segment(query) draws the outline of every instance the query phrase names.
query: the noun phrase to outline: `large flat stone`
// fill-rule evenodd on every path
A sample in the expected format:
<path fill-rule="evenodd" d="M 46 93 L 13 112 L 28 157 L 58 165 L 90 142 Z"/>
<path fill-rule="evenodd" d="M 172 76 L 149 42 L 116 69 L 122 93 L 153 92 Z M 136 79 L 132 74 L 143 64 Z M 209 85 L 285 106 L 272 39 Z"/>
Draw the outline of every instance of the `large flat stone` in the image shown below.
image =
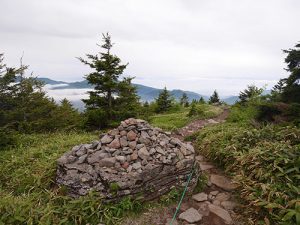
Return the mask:
<path fill-rule="evenodd" d="M 214 165 L 211 164 L 206 162 L 200 162 L 199 165 L 200 165 L 200 169 L 203 171 L 208 170 L 214 168 Z"/>
<path fill-rule="evenodd" d="M 208 195 L 206 193 L 202 192 L 203 193 L 199 193 L 197 194 L 192 196 L 192 197 L 195 201 L 200 202 L 208 200 Z"/>
<path fill-rule="evenodd" d="M 198 222 L 202 219 L 202 215 L 195 209 L 193 208 L 189 208 L 189 209 L 179 215 L 179 219 L 187 221 L 189 223 L 193 223 Z"/>
<path fill-rule="evenodd" d="M 235 190 L 237 187 L 238 186 L 234 184 L 231 180 L 224 176 L 213 174 L 210 177 L 210 179 L 211 183 L 225 190 L 230 191 Z"/>
<path fill-rule="evenodd" d="M 209 204 L 208 207 L 210 212 L 214 214 L 220 218 L 226 223 L 224 224 L 228 224 L 228 225 L 233 223 L 233 221 L 229 213 L 229 212 L 222 208 L 213 204 Z"/>

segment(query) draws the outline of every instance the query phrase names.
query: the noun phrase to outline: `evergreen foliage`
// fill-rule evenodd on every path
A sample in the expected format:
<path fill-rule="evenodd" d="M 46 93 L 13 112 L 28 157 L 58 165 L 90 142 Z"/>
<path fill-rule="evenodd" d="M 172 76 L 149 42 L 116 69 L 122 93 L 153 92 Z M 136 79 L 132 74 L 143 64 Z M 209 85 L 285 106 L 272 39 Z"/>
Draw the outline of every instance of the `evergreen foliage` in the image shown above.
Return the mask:
<path fill-rule="evenodd" d="M 136 93 L 136 89 L 132 86 L 131 81 L 134 78 L 124 78 L 121 81 L 120 78 L 128 64 L 121 64 L 121 60 L 118 56 L 111 54 L 111 49 L 114 45 L 111 41 L 111 37 L 108 33 L 103 35 L 103 43 L 100 47 L 104 50 L 95 55 L 88 54 L 85 56 L 89 59 L 77 58 L 83 63 L 89 66 L 94 71 L 87 75 L 86 76 L 88 83 L 94 86 L 94 90 L 89 92 L 89 99 L 85 99 L 83 100 L 86 105 L 87 125 L 90 126 L 95 126 L 98 128 L 104 127 L 110 124 L 114 121 L 120 120 L 135 115 L 135 108 L 138 104 L 138 98 Z"/>
<path fill-rule="evenodd" d="M 287 68 L 286 70 L 291 73 L 288 78 L 287 78 L 281 81 L 285 83 L 285 85 L 283 85 L 282 98 L 283 101 L 289 103 L 293 102 L 296 103 L 300 103 L 300 43 L 296 44 L 294 49 L 283 50 L 285 51 L 283 52 L 288 54 L 286 58 L 285 57 L 285 61 L 287 64 Z"/>
<path fill-rule="evenodd" d="M 189 105 L 189 101 L 188 97 L 186 93 L 183 93 L 181 99 L 180 100 L 180 104 L 185 107 L 188 107 Z"/>
<path fill-rule="evenodd" d="M 198 104 L 205 104 L 206 102 L 202 96 L 201 97 L 198 102 L 200 103 Z"/>
<path fill-rule="evenodd" d="M 78 127 L 80 114 L 72 108 L 71 104 L 64 101 L 63 102 L 62 106 L 58 106 L 53 99 L 48 98 L 43 90 L 42 91 L 43 84 L 34 77 L 33 76 L 25 77 L 24 73 L 28 67 L 22 65 L 18 68 L 11 68 L 6 66 L 3 62 L 4 59 L 3 54 L 0 54 L 0 125 L 1 147 L 3 147 L 15 143 L 15 137 L 18 132 L 26 133 L 52 131 L 60 129 L 66 129 Z"/>
<path fill-rule="evenodd" d="M 194 103 L 193 101 L 190 107 L 190 109 L 188 115 L 190 117 L 197 115 L 197 110 L 195 101 Z"/>
<path fill-rule="evenodd" d="M 246 90 L 240 92 L 239 97 L 241 103 L 243 104 L 247 102 L 252 101 L 256 99 L 262 94 L 264 89 L 263 88 L 259 88 L 254 85 L 248 85 L 247 89 L 244 89 Z"/>
<path fill-rule="evenodd" d="M 216 90 L 215 89 L 212 95 L 209 99 L 209 104 L 220 103 L 220 101 L 219 96 Z"/>
<path fill-rule="evenodd" d="M 157 106 L 156 111 L 158 113 L 165 112 L 169 110 L 172 106 L 172 98 L 169 92 L 166 87 L 159 93 L 158 99 L 157 97 L 156 102 Z"/>

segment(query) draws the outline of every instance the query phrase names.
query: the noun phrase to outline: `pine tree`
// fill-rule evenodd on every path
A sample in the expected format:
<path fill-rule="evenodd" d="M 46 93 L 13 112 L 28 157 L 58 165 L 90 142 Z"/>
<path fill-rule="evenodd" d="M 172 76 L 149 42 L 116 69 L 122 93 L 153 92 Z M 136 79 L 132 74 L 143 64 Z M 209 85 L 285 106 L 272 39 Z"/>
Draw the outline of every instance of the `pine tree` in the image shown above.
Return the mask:
<path fill-rule="evenodd" d="M 188 97 L 186 93 L 183 93 L 181 98 L 180 101 L 180 105 L 182 105 L 184 107 L 188 107 L 189 105 L 189 101 Z"/>
<path fill-rule="evenodd" d="M 150 107 L 148 106 L 150 106 L 148 101 L 145 101 L 143 105 L 143 107 L 148 108 Z"/>
<path fill-rule="evenodd" d="M 123 80 L 119 82 L 118 90 L 119 88 L 118 96 L 116 100 L 116 103 L 118 107 L 118 111 L 115 113 L 118 115 L 117 119 L 120 120 L 127 119 L 125 118 L 135 117 L 139 111 L 139 109 L 141 106 L 139 102 L 139 97 L 137 94 L 137 88 L 131 84 L 133 83 L 131 82 L 133 78 L 129 77 L 125 78 L 123 78 Z"/>
<path fill-rule="evenodd" d="M 219 95 L 218 94 L 216 90 L 215 89 L 212 95 L 209 100 L 209 104 L 220 103 Z"/>
<path fill-rule="evenodd" d="M 294 49 L 284 50 L 285 51 L 283 52 L 288 54 L 286 58 L 285 57 L 285 61 L 287 64 L 287 68 L 286 70 L 291 73 L 288 78 L 282 80 L 284 83 L 282 93 L 282 100 L 289 103 L 300 103 L 300 43 L 299 43 L 297 44 L 296 44 Z"/>
<path fill-rule="evenodd" d="M 192 102 L 188 115 L 189 116 L 191 117 L 197 115 L 197 113 L 196 102 Z"/>
<path fill-rule="evenodd" d="M 156 102 L 157 106 L 156 111 L 156 112 L 161 113 L 159 112 L 164 112 L 168 111 L 171 108 L 172 104 L 172 98 L 169 92 L 166 87 L 159 93 L 158 99 L 157 97 Z"/>
<path fill-rule="evenodd" d="M 248 86 L 245 90 L 240 92 L 239 97 L 241 103 L 245 103 L 251 101 L 251 100 L 255 100 L 257 98 L 262 94 L 264 89 L 263 88 L 259 88 L 254 85 L 248 85 Z"/>
<path fill-rule="evenodd" d="M 53 122 L 57 128 L 57 129 L 66 130 L 75 129 L 80 128 L 81 124 L 81 116 L 77 109 L 75 109 L 70 101 L 65 98 L 64 99 L 60 101 L 60 105 L 58 106 L 56 110 L 53 111 Z"/>
<path fill-rule="evenodd" d="M 113 45 L 111 41 L 111 37 L 108 33 L 103 35 L 103 43 L 100 47 L 104 50 L 95 55 L 87 54 L 88 61 L 82 58 L 78 60 L 87 65 L 95 71 L 85 76 L 88 82 L 94 86 L 94 90 L 89 92 L 89 99 L 83 100 L 86 105 L 87 125 L 99 127 L 106 126 L 114 120 L 120 118 L 121 111 L 124 112 L 124 108 L 122 110 L 121 105 L 131 108 L 130 115 L 133 111 L 132 106 L 129 107 L 129 103 L 135 105 L 137 99 L 136 94 L 136 90 L 132 87 L 131 82 L 132 78 L 126 78 L 122 81 L 119 80 L 120 76 L 122 75 L 128 64 L 121 64 L 120 58 L 110 52 Z M 130 102 L 125 103 L 129 98 Z M 118 95 L 120 95 L 118 100 Z"/>
<path fill-rule="evenodd" d="M 201 96 L 198 102 L 200 104 L 205 104 L 206 103 L 203 97 Z"/>

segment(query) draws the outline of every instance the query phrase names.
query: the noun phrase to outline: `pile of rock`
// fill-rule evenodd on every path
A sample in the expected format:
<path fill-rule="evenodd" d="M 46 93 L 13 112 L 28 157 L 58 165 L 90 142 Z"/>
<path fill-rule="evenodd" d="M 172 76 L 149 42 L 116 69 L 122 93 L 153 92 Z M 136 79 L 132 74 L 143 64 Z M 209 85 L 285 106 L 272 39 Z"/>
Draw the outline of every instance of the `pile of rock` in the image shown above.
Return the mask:
<path fill-rule="evenodd" d="M 194 147 L 188 143 L 183 143 L 179 139 L 171 137 L 169 133 L 164 132 L 160 129 L 151 127 L 146 121 L 132 118 L 121 122 L 120 126 L 100 136 L 100 141 L 95 141 L 89 144 L 83 144 L 73 147 L 71 151 L 63 155 L 58 161 L 57 178 L 57 184 L 64 185 L 68 188 L 70 194 L 74 196 L 85 195 L 91 190 L 97 191 L 107 199 L 114 199 L 126 196 L 138 196 L 147 199 L 153 199 L 169 191 L 172 186 L 184 186 L 191 171 L 194 165 L 194 174 L 190 184 L 190 188 L 194 186 L 198 178 L 198 167 L 195 163 Z"/>

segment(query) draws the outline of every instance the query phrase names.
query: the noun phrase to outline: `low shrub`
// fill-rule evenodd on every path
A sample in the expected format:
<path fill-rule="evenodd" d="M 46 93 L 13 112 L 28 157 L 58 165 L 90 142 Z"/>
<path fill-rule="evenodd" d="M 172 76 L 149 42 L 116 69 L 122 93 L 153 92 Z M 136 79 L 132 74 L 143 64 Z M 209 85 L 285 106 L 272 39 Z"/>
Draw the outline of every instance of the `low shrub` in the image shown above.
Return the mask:
<path fill-rule="evenodd" d="M 300 201 L 299 197 L 300 189 L 300 129 L 295 127 L 290 126 L 268 125 L 258 129 L 247 125 L 243 126 L 238 123 L 225 123 L 225 124 L 204 128 L 199 134 L 197 140 L 198 149 L 202 154 L 218 163 L 222 167 L 240 184 L 241 190 L 241 197 L 249 203 L 248 212 L 247 216 L 251 219 L 256 220 L 257 224 L 260 224 L 259 219 L 262 221 L 269 221 L 269 224 L 276 224 L 295 225 L 300 223 Z"/>

